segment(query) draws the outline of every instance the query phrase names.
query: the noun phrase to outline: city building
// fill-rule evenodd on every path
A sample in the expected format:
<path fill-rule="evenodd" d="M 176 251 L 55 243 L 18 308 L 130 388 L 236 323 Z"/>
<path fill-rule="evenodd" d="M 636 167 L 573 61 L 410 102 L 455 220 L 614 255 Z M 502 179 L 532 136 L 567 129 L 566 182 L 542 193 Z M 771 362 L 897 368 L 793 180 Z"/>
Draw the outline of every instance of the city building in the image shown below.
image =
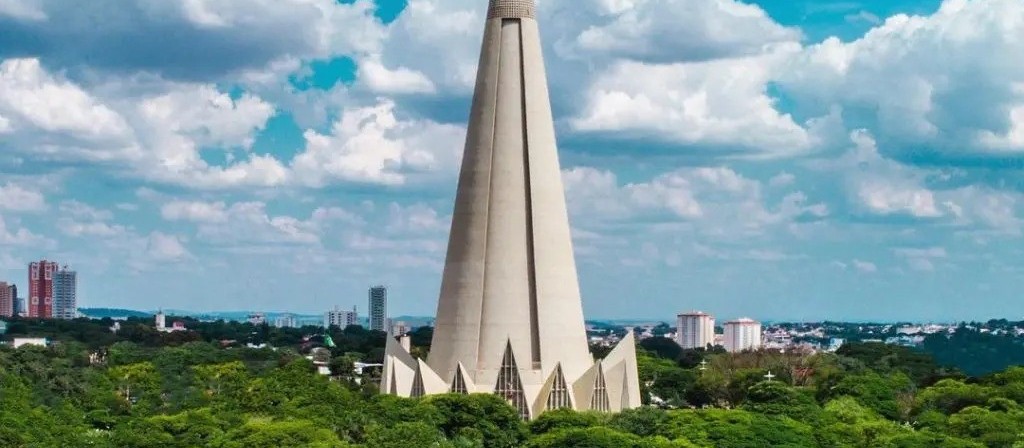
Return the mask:
<path fill-rule="evenodd" d="M 262 325 L 266 323 L 266 315 L 263 313 L 252 313 L 247 316 L 247 322 L 253 325 Z"/>
<path fill-rule="evenodd" d="M 0 335 L 2 335 L 6 333 L 7 329 L 7 322 L 0 320 Z"/>
<path fill-rule="evenodd" d="M 24 306 L 24 299 L 19 296 L 17 286 L 11 283 L 9 287 L 12 299 L 13 309 L 13 316 L 20 316 L 26 313 Z"/>
<path fill-rule="evenodd" d="M 369 289 L 369 329 L 375 331 L 387 331 L 387 289 L 383 286 L 376 286 Z"/>
<path fill-rule="evenodd" d="M 73 319 L 77 317 L 77 272 L 70 270 L 66 265 L 62 268 L 53 273 L 53 304 L 52 317 L 59 319 Z"/>
<path fill-rule="evenodd" d="M 290 314 L 282 314 L 276 318 L 274 322 L 274 326 L 280 328 L 295 328 L 299 327 L 298 321 L 294 315 Z"/>
<path fill-rule="evenodd" d="M 166 325 L 166 315 L 160 310 L 155 316 L 155 328 L 159 331 L 163 331 L 167 328 Z"/>
<path fill-rule="evenodd" d="M 724 326 L 723 344 L 727 351 L 733 353 L 749 350 L 755 350 L 761 347 L 762 343 L 761 338 L 761 323 L 748 318 L 742 318 L 726 322 Z"/>
<path fill-rule="evenodd" d="M 0 317 L 12 317 L 17 315 L 15 308 L 15 299 L 12 295 L 12 285 L 9 285 L 5 282 L 0 282 Z"/>
<path fill-rule="evenodd" d="M 641 406 L 633 332 L 628 333 L 603 360 L 595 360 L 589 352 L 543 60 L 534 0 L 490 0 L 457 192 L 431 348 L 426 361 L 414 358 L 394 337 L 388 337 L 380 392 L 412 397 L 448 393 L 493 393 L 509 401 L 523 418 L 532 418 L 549 409 L 612 412 Z"/>
<path fill-rule="evenodd" d="M 16 349 L 22 346 L 29 345 L 44 347 L 48 347 L 50 341 L 46 338 L 14 338 L 12 342 L 12 346 Z"/>
<path fill-rule="evenodd" d="M 28 269 L 28 274 L 29 290 L 26 316 L 34 318 L 49 318 L 53 317 L 53 298 L 54 288 L 53 283 L 54 273 L 59 270 L 58 263 L 44 260 L 37 262 L 30 262 Z"/>
<path fill-rule="evenodd" d="M 355 306 L 351 311 L 341 310 L 336 306 L 335 309 L 325 313 L 324 318 L 323 326 L 327 328 L 334 326 L 344 329 L 351 325 L 358 325 L 358 314 Z"/>
<path fill-rule="evenodd" d="M 391 336 L 401 336 L 407 334 L 411 329 L 408 323 L 404 321 L 395 321 L 389 325 L 390 331 Z"/>
<path fill-rule="evenodd" d="M 687 349 L 705 348 L 709 345 L 715 345 L 715 320 L 712 315 L 698 311 L 684 313 L 677 315 L 677 322 L 676 341 L 682 348 Z"/>

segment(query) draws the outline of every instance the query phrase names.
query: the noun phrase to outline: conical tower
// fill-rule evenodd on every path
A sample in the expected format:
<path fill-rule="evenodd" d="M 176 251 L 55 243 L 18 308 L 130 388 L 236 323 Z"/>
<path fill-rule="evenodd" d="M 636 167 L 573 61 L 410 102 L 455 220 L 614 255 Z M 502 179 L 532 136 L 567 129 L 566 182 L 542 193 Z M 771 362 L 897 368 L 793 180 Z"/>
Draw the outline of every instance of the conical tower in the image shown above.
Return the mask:
<path fill-rule="evenodd" d="M 433 339 L 427 364 L 443 381 L 475 384 L 473 392 L 498 393 L 512 401 L 526 418 L 544 410 L 552 387 L 561 394 L 584 376 L 593 384 L 593 369 L 603 369 L 589 353 L 549 98 L 534 0 L 490 0 L 444 271 Z M 631 390 L 624 394 L 636 398 L 636 404 L 624 403 L 619 409 L 640 405 L 633 342 L 629 337 L 627 354 L 620 354 L 622 375 Z"/>

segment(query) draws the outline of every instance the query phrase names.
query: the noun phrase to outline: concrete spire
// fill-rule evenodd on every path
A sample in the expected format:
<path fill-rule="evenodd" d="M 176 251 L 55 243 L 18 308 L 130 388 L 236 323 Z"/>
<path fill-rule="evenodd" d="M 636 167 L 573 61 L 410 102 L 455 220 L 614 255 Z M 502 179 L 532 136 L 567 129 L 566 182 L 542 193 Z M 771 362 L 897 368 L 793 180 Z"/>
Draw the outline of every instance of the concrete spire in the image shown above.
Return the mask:
<path fill-rule="evenodd" d="M 547 402 L 551 390 L 568 393 L 562 383 L 575 383 L 589 372 L 604 369 L 590 355 L 584 321 L 541 46 L 534 0 L 490 0 L 454 211 L 432 345 L 426 365 L 451 385 L 456 377 L 464 374 L 477 392 L 500 393 L 519 407 L 525 418 L 543 411 L 536 404 Z M 616 361 L 618 383 L 606 385 L 621 397 L 622 378 L 635 378 L 635 355 L 632 362 Z M 635 352 L 632 338 L 616 358 L 628 359 Z M 625 395 L 639 397 L 639 386 Z M 398 374 L 399 381 L 410 376 L 407 372 Z M 549 379 L 559 377 L 558 388 Z M 626 366 L 632 366 L 633 373 L 625 373 Z"/>

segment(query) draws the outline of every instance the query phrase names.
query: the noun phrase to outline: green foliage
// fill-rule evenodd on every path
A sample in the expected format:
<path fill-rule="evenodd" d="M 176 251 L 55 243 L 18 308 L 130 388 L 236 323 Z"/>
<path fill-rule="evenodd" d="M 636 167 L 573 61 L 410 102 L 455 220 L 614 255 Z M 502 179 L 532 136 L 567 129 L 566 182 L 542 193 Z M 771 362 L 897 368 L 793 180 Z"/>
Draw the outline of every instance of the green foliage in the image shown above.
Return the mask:
<path fill-rule="evenodd" d="M 847 396 L 855 398 L 862 404 L 885 417 L 892 420 L 905 421 L 909 415 L 911 404 L 909 400 L 916 388 L 907 376 L 899 372 L 887 375 L 882 375 L 873 371 L 866 371 L 862 373 L 844 375 L 835 385 L 818 391 L 818 398 L 823 401 L 836 397 Z"/>
<path fill-rule="evenodd" d="M 527 435 L 526 427 L 515 410 L 502 399 L 492 394 L 473 394 L 469 395 L 450 394 L 427 397 L 425 401 L 440 412 L 440 429 L 450 438 L 459 437 L 482 436 L 483 446 L 490 448 L 517 447 L 521 446 Z"/>
<path fill-rule="evenodd" d="M 529 429 L 532 434 L 542 434 L 563 429 L 586 428 L 605 425 L 609 417 L 605 414 L 594 412 L 577 412 L 567 409 L 557 409 L 559 410 L 549 411 L 544 413 L 529 423 Z"/>
<path fill-rule="evenodd" d="M 671 441 L 662 437 L 642 438 L 636 435 L 617 431 L 613 429 L 604 427 L 586 428 L 577 428 L 563 429 L 534 438 L 525 446 L 529 448 L 685 448 L 698 447 L 684 440 Z"/>
<path fill-rule="evenodd" d="M 389 427 L 374 425 L 369 428 L 366 442 L 367 446 L 378 448 L 398 448 L 419 447 L 430 448 L 453 447 L 454 445 L 447 439 L 443 433 L 434 426 L 421 422 L 403 422 Z"/>
<path fill-rule="evenodd" d="M 747 399 L 742 408 L 752 412 L 772 416 L 785 416 L 793 419 L 809 422 L 814 422 L 818 420 L 822 411 L 815 400 L 809 395 L 808 391 L 802 391 L 778 382 L 762 382 L 753 386 L 748 390 Z"/>
<path fill-rule="evenodd" d="M 497 448 L 514 447 L 717 447 L 1024 448 L 1024 366 L 976 378 L 953 377 L 921 353 L 874 344 L 855 344 L 838 354 L 800 354 L 759 351 L 734 354 L 674 350 L 660 341 L 646 343 L 638 358 L 643 389 L 659 398 L 659 407 L 645 407 L 613 415 L 565 410 L 546 412 L 527 424 L 505 401 L 493 395 L 444 395 L 412 399 L 378 395 L 371 377 L 360 385 L 347 374 L 353 361 L 377 357 L 385 335 L 355 327 L 328 330 L 339 346 L 331 350 L 331 367 L 341 374 L 334 380 L 317 374 L 313 364 L 300 355 L 317 346 L 314 338 L 295 337 L 299 333 L 246 324 L 198 322 L 194 336 L 173 339 L 146 331 L 141 321 L 124 335 L 104 336 L 94 331 L 106 324 L 97 320 L 56 324 L 15 321 L 23 327 L 48 328 L 67 337 L 48 347 L 0 348 L 0 447 L 260 447 L 264 446 Z M 276 349 L 251 349 L 218 342 L 223 338 L 285 342 Z M 95 335 L 104 345 L 77 341 Z M 89 354 L 100 354 L 101 362 L 91 363 Z M 765 382 L 768 369 L 778 378 Z M 426 330 L 417 337 L 430 339 Z"/>
<path fill-rule="evenodd" d="M 857 360 L 872 369 L 880 373 L 889 374 L 900 372 L 906 375 L 916 384 L 923 386 L 930 385 L 945 375 L 932 357 L 925 353 L 906 347 L 885 344 L 878 342 L 868 343 L 849 343 L 844 345 L 837 351 L 838 355 Z"/>
<path fill-rule="evenodd" d="M 1024 365 L 1024 346 L 1019 338 L 1015 338 L 1012 334 L 998 334 L 984 333 L 964 328 L 960 328 L 951 335 L 939 333 L 926 337 L 921 349 L 930 354 L 939 363 L 945 365 L 954 365 L 967 374 L 977 376 L 999 371 L 1015 365 Z"/>

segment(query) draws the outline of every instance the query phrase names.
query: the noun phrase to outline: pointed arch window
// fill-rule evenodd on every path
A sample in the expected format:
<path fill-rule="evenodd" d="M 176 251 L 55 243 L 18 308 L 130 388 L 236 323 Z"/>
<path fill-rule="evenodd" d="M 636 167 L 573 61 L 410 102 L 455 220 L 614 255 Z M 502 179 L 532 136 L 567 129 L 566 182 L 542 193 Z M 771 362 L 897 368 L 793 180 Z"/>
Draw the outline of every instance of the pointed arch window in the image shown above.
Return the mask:
<path fill-rule="evenodd" d="M 554 378 L 548 397 L 546 407 L 547 410 L 552 410 L 564 408 L 571 408 L 571 404 L 568 387 L 560 364 L 557 364 L 553 374 Z"/>
<path fill-rule="evenodd" d="M 510 342 L 507 345 L 498 376 L 495 388 L 495 394 L 504 398 L 518 411 L 521 418 L 525 419 L 529 419 L 529 411 L 518 370 L 513 354 Z"/>
<path fill-rule="evenodd" d="M 610 406 L 605 377 L 603 371 L 603 366 L 598 366 L 597 374 L 594 387 L 594 392 L 591 401 L 591 409 L 597 411 L 606 412 L 610 411 Z"/>
<path fill-rule="evenodd" d="M 460 364 L 459 366 L 458 364 L 452 384 L 451 389 L 451 393 L 462 394 L 468 394 L 468 388 L 464 377 L 464 373 Z"/>

